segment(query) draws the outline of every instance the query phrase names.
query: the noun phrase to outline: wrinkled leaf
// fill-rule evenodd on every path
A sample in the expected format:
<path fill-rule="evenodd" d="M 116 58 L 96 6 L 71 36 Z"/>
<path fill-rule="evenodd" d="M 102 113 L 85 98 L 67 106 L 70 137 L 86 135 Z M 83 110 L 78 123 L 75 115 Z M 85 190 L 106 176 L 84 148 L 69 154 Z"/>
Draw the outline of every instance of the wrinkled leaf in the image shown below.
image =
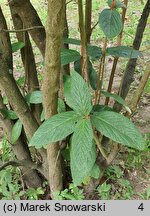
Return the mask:
<path fill-rule="evenodd" d="M 100 169 L 98 165 L 97 164 L 93 164 L 95 165 L 93 166 L 91 171 L 90 172 L 90 176 L 96 179 L 99 179 L 100 175 Z"/>
<path fill-rule="evenodd" d="M 125 4 L 118 0 L 116 0 L 115 3 L 116 3 L 115 7 L 118 8 L 125 8 L 126 10 L 127 6 Z M 110 8 L 112 5 L 112 1 L 114 0 L 108 0 L 107 2 Z"/>
<path fill-rule="evenodd" d="M 66 109 L 64 101 L 60 98 L 58 98 L 58 105 L 57 112 L 59 113 L 66 112 Z"/>
<path fill-rule="evenodd" d="M 94 68 L 93 67 L 91 62 L 89 60 L 88 63 L 88 72 L 89 76 L 90 84 L 93 90 L 96 90 L 97 88 L 97 83 L 98 75 Z M 81 74 L 81 59 L 75 62 L 74 63 L 74 70 L 80 74 Z"/>
<path fill-rule="evenodd" d="M 3 116 L 5 118 L 13 120 L 19 119 L 18 118 L 16 114 L 13 110 L 1 109 L 0 108 L 0 112 Z"/>
<path fill-rule="evenodd" d="M 131 110 L 130 109 L 126 104 L 125 100 L 118 95 L 116 94 L 111 93 L 104 91 L 102 91 L 102 94 L 106 96 L 106 97 L 110 97 L 114 99 L 116 100 L 114 101 L 116 101 L 120 104 L 130 113 L 131 113 Z"/>
<path fill-rule="evenodd" d="M 101 58 L 102 54 L 102 49 L 100 47 L 91 45 L 88 45 L 87 49 L 88 51 L 88 55 L 94 60 L 99 60 Z"/>
<path fill-rule="evenodd" d="M 69 38 L 64 38 L 64 43 L 69 44 L 77 45 L 81 45 L 81 41 L 77 39 Z"/>
<path fill-rule="evenodd" d="M 150 94 L 150 79 L 148 79 L 147 83 L 144 89 L 144 92 L 148 94 Z"/>
<path fill-rule="evenodd" d="M 25 45 L 23 42 L 16 42 L 12 44 L 11 43 L 12 49 L 12 51 L 13 53 L 23 48 Z"/>
<path fill-rule="evenodd" d="M 61 52 L 61 65 L 66 65 L 72 62 L 74 62 L 80 59 L 81 57 L 79 52 L 75 50 L 69 49 L 62 49 Z"/>
<path fill-rule="evenodd" d="M 111 55 L 117 57 L 121 57 L 134 59 L 135 58 L 142 57 L 142 55 L 140 51 L 136 50 L 131 47 L 123 46 L 118 46 L 116 47 L 111 47 L 106 49 L 106 55 Z"/>
<path fill-rule="evenodd" d="M 44 107 L 43 109 L 40 116 L 40 120 L 41 122 L 45 120 L 45 112 Z"/>
<path fill-rule="evenodd" d="M 92 122 L 96 129 L 102 133 L 105 136 L 111 139 L 116 142 L 132 148 L 138 149 L 139 150 L 143 150 L 145 146 L 145 142 L 140 132 L 130 120 L 122 115 L 115 112 L 105 111 L 101 112 L 97 112 L 93 114 L 92 118 Z"/>
<path fill-rule="evenodd" d="M 99 22 L 100 26 L 104 33 L 107 38 L 113 38 L 117 36 L 121 32 L 122 28 L 122 21 L 120 15 L 118 11 L 114 9 L 113 10 L 109 9 L 104 9 L 100 14 L 99 18 Z"/>
<path fill-rule="evenodd" d="M 72 76 L 67 76 L 65 81 L 64 88 L 64 93 L 66 101 L 67 104 L 75 111 L 81 115 L 88 115 L 90 112 L 92 108 L 91 101 L 91 97 L 89 89 L 87 84 L 81 76 L 76 72 L 72 72 L 71 75 Z"/>
<path fill-rule="evenodd" d="M 35 146 L 36 148 L 40 148 L 52 143 L 59 141 L 63 139 L 69 135 L 74 131 L 76 124 L 80 117 L 73 111 L 67 111 L 69 112 L 65 112 L 57 114 L 51 117 L 44 122 L 38 129 L 33 136 L 30 142 L 29 146 Z"/>
<path fill-rule="evenodd" d="M 95 145 L 93 145 L 93 133 L 92 126 L 90 120 L 84 119 L 82 119 L 78 124 L 75 129 L 72 139 L 70 155 L 71 161 L 71 171 L 74 185 L 80 185 L 84 179 L 90 172 L 95 162 L 96 158 L 96 154 Z"/>
<path fill-rule="evenodd" d="M 33 91 L 33 92 L 28 94 L 25 96 L 25 100 L 29 103 L 33 104 L 37 104 L 42 103 L 42 92 L 37 90 L 38 91 Z"/>
<path fill-rule="evenodd" d="M 21 134 L 22 128 L 22 124 L 20 120 L 18 119 L 16 123 L 13 125 L 11 133 L 11 140 L 12 144 L 15 144 L 16 140 L 17 141 Z"/>
<path fill-rule="evenodd" d="M 108 111 L 113 111 L 113 109 L 111 107 L 103 105 L 102 105 L 97 104 L 93 106 L 91 113 L 95 112 Z"/>

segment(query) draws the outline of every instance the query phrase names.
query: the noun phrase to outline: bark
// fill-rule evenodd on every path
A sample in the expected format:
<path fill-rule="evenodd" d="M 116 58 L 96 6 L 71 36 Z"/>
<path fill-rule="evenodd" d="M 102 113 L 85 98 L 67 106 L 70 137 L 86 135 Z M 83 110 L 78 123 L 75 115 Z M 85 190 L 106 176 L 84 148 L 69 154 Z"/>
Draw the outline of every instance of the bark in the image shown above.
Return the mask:
<path fill-rule="evenodd" d="M 11 145 L 11 147 L 15 155 L 18 160 L 25 160 L 31 162 L 32 162 L 31 156 L 27 145 L 26 140 L 20 138 L 16 141 L 15 145 Z M 32 187 L 38 187 L 42 186 L 42 180 L 38 175 L 37 171 L 36 170 L 32 170 L 26 167 L 22 167 L 20 168 L 22 173 L 23 179 L 26 185 Z M 11 142 L 11 133 L 13 125 L 13 123 L 11 120 L 4 118 L 0 115 L 0 120 L 3 128 L 7 135 L 9 142 L 10 144 Z M 0 97 L 0 109 L 7 109 L 3 103 L 3 100 L 1 96 Z"/>
<path fill-rule="evenodd" d="M 21 49 L 21 56 L 23 64 L 25 71 L 25 82 L 27 89 L 28 92 L 32 92 L 40 89 L 39 85 L 39 81 L 38 81 L 36 65 L 33 51 L 31 42 L 29 37 L 28 32 L 17 32 L 16 34 L 18 41 L 21 41 L 25 43 L 25 47 Z M 15 29 L 17 30 L 19 29 L 23 29 L 23 23 L 20 17 L 15 11 L 14 7 L 12 5 L 10 8 L 13 21 Z M 31 108 L 32 111 L 34 116 L 40 125 L 40 116 L 42 109 L 42 105 L 40 104 L 32 105 Z"/>
<path fill-rule="evenodd" d="M 69 31 L 67 18 L 66 9 L 66 4 L 65 6 L 65 15 L 64 30 L 64 35 L 63 33 L 64 38 L 68 38 L 69 34 Z M 63 74 L 65 74 L 69 75 L 70 73 L 70 65 L 68 64 L 69 65 L 64 65 L 63 68 Z M 69 49 L 69 44 L 65 44 L 62 46 L 66 49 Z"/>
<path fill-rule="evenodd" d="M 19 89 L 14 79 L 13 74 L 12 67 L 13 69 L 12 60 L 11 44 L 10 41 L 9 34 L 5 32 L 0 32 L 0 83 L 0 89 L 2 89 L 5 93 L 8 99 L 11 106 L 16 113 L 18 117 L 21 121 L 24 127 L 26 134 L 28 138 L 31 138 L 39 126 L 36 120 L 30 110 Z M 41 149 L 39 151 L 42 157 L 45 171 L 45 176 L 47 176 L 47 167 L 46 154 L 45 150 Z M 1 10 L 0 11 L 0 29 L 2 28 L 7 29 L 7 27 L 5 19 Z"/>
<path fill-rule="evenodd" d="M 25 28 L 40 26 L 43 26 L 41 21 L 35 9 L 31 3 L 30 0 L 8 0 L 9 6 L 14 8 L 16 12 L 21 18 L 21 19 L 23 22 Z M 32 38 L 39 49 L 43 57 L 45 56 L 45 45 L 46 35 L 44 27 L 43 28 L 33 29 L 35 30 L 30 30 L 29 32 Z"/>
<path fill-rule="evenodd" d="M 80 33 L 81 43 L 81 74 L 84 79 L 89 83 L 88 66 L 88 61 L 87 44 L 86 35 L 85 20 L 83 6 L 83 2 L 82 0 L 78 0 L 78 8 L 79 24 Z"/>
<path fill-rule="evenodd" d="M 92 0 L 86 0 L 85 16 L 85 23 L 86 33 L 86 37 L 87 43 L 90 43 L 90 40 L 92 31 L 91 26 L 92 12 Z"/>
<path fill-rule="evenodd" d="M 65 0 L 58 0 L 52 1 L 54 0 L 49 0 L 48 2 L 48 6 L 47 29 L 46 52 L 45 59 L 45 63 L 46 69 L 44 77 L 43 86 L 43 102 L 45 110 L 46 119 L 53 115 L 57 113 L 57 106 L 59 86 L 60 76 L 61 63 L 60 60 L 60 55 L 63 39 L 64 26 L 65 10 Z M 60 155 L 59 143 L 52 143 L 48 145 L 47 150 L 48 159 L 49 173 L 49 181 L 52 195 L 54 191 L 60 191 L 62 188 L 62 171 Z"/>
<path fill-rule="evenodd" d="M 121 97 L 125 99 L 129 91 L 131 83 L 134 81 L 134 73 L 137 61 L 137 59 L 130 59 L 127 64 L 122 81 L 120 88 L 120 92 L 119 93 Z M 142 40 L 144 31 L 147 23 L 150 11 L 150 0 L 148 0 L 143 10 L 141 17 L 139 21 L 139 23 L 137 27 L 135 38 L 133 42 L 133 48 L 137 50 L 139 50 Z"/>
<path fill-rule="evenodd" d="M 3 58 L 4 58 L 8 65 L 9 70 L 11 71 L 13 70 L 13 66 L 12 51 L 10 44 L 11 44 L 9 34 L 10 33 L 2 32 L 0 34 L 0 59 Z M 0 29 L 7 29 L 7 26 L 6 21 L 3 14 L 1 7 L 0 8 Z"/>
<path fill-rule="evenodd" d="M 137 105 L 143 92 L 143 91 L 148 80 L 150 75 L 150 60 L 147 64 L 146 69 L 143 75 L 139 85 L 136 90 L 133 96 L 129 105 L 129 106 L 133 113 L 134 111 L 135 113 L 137 106 Z"/>

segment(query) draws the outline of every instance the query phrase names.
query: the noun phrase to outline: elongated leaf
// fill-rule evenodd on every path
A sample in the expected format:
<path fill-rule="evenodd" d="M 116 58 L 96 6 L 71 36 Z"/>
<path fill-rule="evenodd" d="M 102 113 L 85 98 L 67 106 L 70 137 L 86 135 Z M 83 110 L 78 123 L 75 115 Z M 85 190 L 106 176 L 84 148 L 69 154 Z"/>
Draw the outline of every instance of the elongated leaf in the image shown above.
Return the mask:
<path fill-rule="evenodd" d="M 70 112 L 64 112 L 53 116 L 44 122 L 38 129 L 33 136 L 31 140 L 29 145 L 31 146 L 35 146 L 36 148 L 40 148 L 49 144 L 52 143 L 59 141 L 63 139 L 73 132 L 75 128 L 76 124 L 80 117 L 74 112 L 72 111 L 68 111 Z"/>
<path fill-rule="evenodd" d="M 64 86 L 64 93 L 67 104 L 75 111 L 80 114 L 87 115 L 89 114 L 92 108 L 91 101 L 91 97 L 89 89 L 86 83 L 82 77 L 76 72 L 72 72 L 71 74 L 72 75 L 67 77 Z"/>
<path fill-rule="evenodd" d="M 129 119 L 120 114 L 113 112 L 108 111 L 105 111 L 97 113 L 99 112 L 93 114 L 92 118 L 92 122 L 98 131 L 99 131 L 104 135 L 109 138 L 118 143 L 120 143 L 126 146 L 134 148 L 139 150 L 143 150 L 145 145 L 145 142 L 140 132 Z"/>
<path fill-rule="evenodd" d="M 66 109 L 64 101 L 60 98 L 58 98 L 58 108 L 57 109 L 58 113 L 66 112 Z"/>
<path fill-rule="evenodd" d="M 15 120 L 18 119 L 17 115 L 16 114 L 13 110 L 1 109 L 0 110 L 1 115 L 2 114 L 4 118 Z"/>
<path fill-rule="evenodd" d="M 100 26 L 104 33 L 107 38 L 113 38 L 117 36 L 121 32 L 122 28 L 122 22 L 119 12 L 114 9 L 113 10 L 109 9 L 104 9 L 100 14 L 99 18 L 99 22 Z"/>
<path fill-rule="evenodd" d="M 11 140 L 12 144 L 15 144 L 16 140 L 17 141 L 21 134 L 22 128 L 22 124 L 20 120 L 18 119 L 16 123 L 14 125 L 11 132 Z"/>
<path fill-rule="evenodd" d="M 90 84 L 93 90 L 96 90 L 97 89 L 98 75 L 95 69 L 94 70 L 93 66 L 91 70 L 89 70 L 89 76 Z"/>
<path fill-rule="evenodd" d="M 125 4 L 118 0 L 116 0 L 115 2 L 116 6 L 115 4 L 116 8 L 127 8 L 127 6 Z M 112 0 L 108 0 L 108 2 L 107 2 L 110 8 L 112 5 Z"/>
<path fill-rule="evenodd" d="M 69 49 L 62 49 L 61 52 L 61 65 L 66 65 L 72 62 L 74 62 L 80 59 L 81 57 L 79 52 L 75 50 Z"/>
<path fill-rule="evenodd" d="M 150 95 L 150 78 L 149 78 L 146 85 L 144 89 L 144 92 Z"/>
<path fill-rule="evenodd" d="M 91 113 L 95 112 L 108 111 L 114 111 L 111 107 L 103 105 L 97 104 L 93 106 Z"/>
<path fill-rule="evenodd" d="M 100 47 L 91 45 L 88 45 L 87 49 L 88 51 L 88 55 L 94 60 L 99 60 L 102 55 L 102 49 Z"/>
<path fill-rule="evenodd" d="M 88 72 L 89 76 L 90 84 L 92 88 L 92 89 L 96 90 L 97 88 L 97 83 L 98 75 L 94 68 L 93 68 L 92 64 L 90 60 L 88 60 Z M 81 59 L 75 62 L 74 63 L 74 70 L 80 74 L 81 74 Z"/>
<path fill-rule="evenodd" d="M 13 53 L 24 47 L 26 45 L 22 42 L 16 42 L 11 45 L 12 47 L 12 51 Z"/>
<path fill-rule="evenodd" d="M 93 45 L 89 44 L 87 45 L 88 55 L 94 60 L 100 59 L 100 58 L 102 55 L 102 49 L 100 47 Z M 64 43 L 69 44 L 75 45 L 79 45 L 79 46 L 81 45 L 81 41 L 77 39 L 69 38 L 64 38 Z"/>
<path fill-rule="evenodd" d="M 126 104 L 125 100 L 118 95 L 104 91 L 102 91 L 102 94 L 106 96 L 106 97 L 110 97 L 114 99 L 123 106 L 124 106 L 125 109 L 130 113 L 131 113 L 131 110 L 130 109 Z"/>
<path fill-rule="evenodd" d="M 44 107 L 43 109 L 40 116 L 40 120 L 42 123 L 45 119 L 45 112 Z"/>
<path fill-rule="evenodd" d="M 106 55 L 111 55 L 117 57 L 121 57 L 134 59 L 135 58 L 142 57 L 142 55 L 140 51 L 136 50 L 131 47 L 123 46 L 118 46 L 116 47 L 111 47 L 106 49 Z"/>
<path fill-rule="evenodd" d="M 64 43 L 69 44 L 77 45 L 81 45 L 81 41 L 77 39 L 71 38 L 64 38 Z"/>
<path fill-rule="evenodd" d="M 97 164 L 93 164 L 95 165 L 93 166 L 91 171 L 90 172 L 90 176 L 96 179 L 99 179 L 100 175 L 100 171 L 101 173 L 99 166 Z"/>
<path fill-rule="evenodd" d="M 82 119 L 78 124 L 75 129 L 72 139 L 70 155 L 71 161 L 71 171 L 73 179 L 73 183 L 76 185 L 80 185 L 84 179 L 89 174 L 91 170 L 94 165 L 96 158 L 96 154 L 95 145 L 93 145 L 93 135 L 92 126 L 90 120 L 84 119 Z"/>
<path fill-rule="evenodd" d="M 25 100 L 30 103 L 33 104 L 37 104 L 42 103 L 42 92 L 37 90 L 38 91 L 33 91 L 33 92 L 26 95 Z"/>

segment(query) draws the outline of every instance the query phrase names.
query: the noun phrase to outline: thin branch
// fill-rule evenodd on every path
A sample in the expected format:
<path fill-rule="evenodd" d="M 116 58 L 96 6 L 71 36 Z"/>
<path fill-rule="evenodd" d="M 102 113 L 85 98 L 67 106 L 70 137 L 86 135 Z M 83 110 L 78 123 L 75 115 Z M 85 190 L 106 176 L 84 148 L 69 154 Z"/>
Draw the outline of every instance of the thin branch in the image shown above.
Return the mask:
<path fill-rule="evenodd" d="M 17 29 L 13 30 L 5 29 L 0 29 L 0 32 L 13 33 L 20 32 L 24 32 L 33 30 L 38 29 L 42 29 L 45 27 L 43 26 L 35 26 L 31 27 L 22 29 Z"/>
<path fill-rule="evenodd" d="M 101 143 L 98 138 L 96 134 L 94 132 L 94 139 L 98 148 L 102 155 L 106 160 L 107 162 L 108 158 L 101 144 Z"/>
<path fill-rule="evenodd" d="M 98 22 L 91 28 L 91 32 L 95 29 L 99 22 Z"/>
<path fill-rule="evenodd" d="M 4 164 L 0 163 L 0 171 L 1 171 L 7 167 L 10 166 L 18 167 L 22 166 L 27 167 L 33 169 L 35 169 L 41 171 L 42 167 L 41 165 L 34 163 L 30 161 L 24 160 L 22 160 L 18 161 L 20 160 L 16 160 L 14 161 L 9 161 L 5 163 Z"/>
<path fill-rule="evenodd" d="M 110 77 L 107 91 L 110 92 L 111 92 L 113 84 L 115 74 L 116 70 L 119 57 L 115 57 L 114 60 L 112 68 Z M 121 46 L 122 41 L 123 33 L 124 26 L 126 13 L 127 9 L 125 8 L 123 8 L 122 15 L 122 26 L 123 24 L 122 30 L 119 35 L 117 39 L 117 46 Z M 110 99 L 111 98 L 107 97 L 106 96 L 105 105 L 108 105 Z M 124 3 L 127 7 L 128 3 L 128 0 L 124 0 Z"/>
<path fill-rule="evenodd" d="M 79 22 L 80 35 L 81 41 L 81 74 L 83 78 L 87 79 L 87 81 L 89 81 L 88 70 L 88 62 L 87 45 L 86 31 L 85 26 L 85 20 L 83 6 L 83 2 L 82 0 L 78 0 L 78 6 Z"/>
<path fill-rule="evenodd" d="M 143 92 L 145 86 L 147 82 L 150 75 L 150 62 L 149 62 L 146 67 L 146 69 L 143 75 L 139 85 L 136 90 L 132 98 L 129 106 L 133 113 L 134 111 L 135 113 L 137 106 L 137 105 Z M 125 115 L 129 117 L 130 117 L 131 114 L 128 113 L 128 111 Z"/>
<path fill-rule="evenodd" d="M 103 80 L 105 65 L 106 48 L 107 46 L 107 38 L 105 38 L 105 39 L 102 50 L 102 56 L 100 60 L 98 75 L 97 84 L 97 90 L 95 92 L 95 103 L 96 105 L 99 101 L 100 102 L 101 93 Z"/>
<path fill-rule="evenodd" d="M 107 159 L 107 166 L 110 165 L 115 158 L 118 153 L 120 148 L 119 149 L 119 144 L 118 144 L 114 142 L 113 143 L 113 148 L 111 149 L 111 153 L 109 155 Z"/>
<path fill-rule="evenodd" d="M 66 5 L 67 5 L 73 1 L 74 0 L 71 0 L 67 2 Z"/>

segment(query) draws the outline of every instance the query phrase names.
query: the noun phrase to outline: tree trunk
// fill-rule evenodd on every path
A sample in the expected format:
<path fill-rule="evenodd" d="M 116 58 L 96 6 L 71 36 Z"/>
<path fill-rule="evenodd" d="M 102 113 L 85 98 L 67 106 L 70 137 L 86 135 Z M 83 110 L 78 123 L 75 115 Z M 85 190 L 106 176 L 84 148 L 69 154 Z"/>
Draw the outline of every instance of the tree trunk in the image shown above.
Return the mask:
<path fill-rule="evenodd" d="M 30 110 L 18 87 L 14 78 L 13 77 L 13 71 L 12 56 L 11 45 L 10 41 L 9 34 L 5 32 L 0 32 L 0 69 L 1 67 L 0 74 L 0 89 L 4 91 L 9 101 L 11 106 L 16 113 L 18 117 L 21 121 L 24 127 L 26 134 L 28 138 L 31 138 L 39 126 L 36 120 Z M 39 151 L 42 157 L 45 171 L 45 176 L 47 176 L 47 161 L 45 149 L 40 149 Z M 0 29 L 7 29 L 7 27 L 5 19 L 2 12 L 1 7 L 0 10 Z"/>
<path fill-rule="evenodd" d="M 121 97 L 125 99 L 129 91 L 131 83 L 134 81 L 134 73 L 136 65 L 137 59 L 130 59 L 127 64 L 122 81 L 120 88 L 120 93 L 119 93 Z M 143 10 L 141 17 L 139 21 L 139 23 L 137 27 L 135 38 L 133 42 L 133 48 L 137 50 L 139 50 L 142 40 L 144 31 L 147 23 L 150 12 L 150 0 L 148 0 Z"/>
<path fill-rule="evenodd" d="M 30 1 L 31 0 L 12 0 L 10 1 L 8 0 L 10 7 L 13 6 L 16 12 L 21 18 L 21 19 L 23 22 L 25 28 L 40 26 L 43 26 L 41 21 L 35 9 L 32 5 Z M 34 30 L 30 30 L 29 32 L 32 38 L 39 49 L 43 57 L 45 56 L 45 45 L 46 35 L 44 27 L 42 28 L 35 28 Z"/>
<path fill-rule="evenodd" d="M 92 15 L 92 0 L 86 0 L 85 16 L 85 22 L 86 34 L 86 38 L 88 45 L 90 42 L 90 40 L 92 31 L 91 27 Z"/>
<path fill-rule="evenodd" d="M 21 56 L 23 64 L 25 71 L 25 83 L 28 92 L 32 92 L 40 89 L 39 85 L 39 81 L 38 81 L 36 65 L 33 51 L 31 42 L 29 37 L 28 32 L 20 32 L 22 33 L 17 32 L 16 34 L 18 41 L 21 41 L 25 43 L 25 48 L 24 46 L 21 50 Z M 19 29 L 23 29 L 23 23 L 20 17 L 15 11 L 14 7 L 12 5 L 10 8 L 13 21 L 15 29 L 17 30 Z M 42 105 L 40 104 L 36 104 L 31 106 L 31 110 L 32 110 L 34 116 L 39 124 L 40 124 L 40 117 L 42 110 Z"/>
<path fill-rule="evenodd" d="M 65 10 L 65 0 L 49 0 L 48 3 L 47 32 L 46 30 L 47 35 L 46 45 L 45 62 L 46 70 L 45 72 L 43 84 L 43 102 L 45 110 L 46 119 L 53 115 L 57 113 L 58 92 L 59 90 L 60 73 L 61 65 L 60 59 L 60 55 L 63 39 L 64 26 Z M 52 143 L 48 145 L 47 150 L 48 159 L 49 173 L 49 181 L 50 185 L 51 193 L 52 194 L 57 191 L 61 190 L 63 185 L 62 180 L 62 171 L 60 154 L 59 143 Z"/>
<path fill-rule="evenodd" d="M 32 170 L 26 167 L 21 167 L 21 170 L 23 178 L 24 181 L 27 186 L 36 188 L 42 186 L 42 180 L 38 175 L 37 171 L 36 170 Z M 20 137 L 16 142 L 15 145 L 11 145 L 12 150 L 13 150 L 15 155 L 18 160 L 23 160 L 32 161 L 31 157 L 26 141 Z M 4 130 L 7 134 L 8 139 L 11 144 L 11 133 L 13 125 L 13 123 L 11 120 L 4 118 L 1 116 L 0 115 L 0 120 L 2 124 L 2 126 Z M 3 103 L 3 100 L 1 96 L 0 97 L 0 109 L 7 109 Z"/>

